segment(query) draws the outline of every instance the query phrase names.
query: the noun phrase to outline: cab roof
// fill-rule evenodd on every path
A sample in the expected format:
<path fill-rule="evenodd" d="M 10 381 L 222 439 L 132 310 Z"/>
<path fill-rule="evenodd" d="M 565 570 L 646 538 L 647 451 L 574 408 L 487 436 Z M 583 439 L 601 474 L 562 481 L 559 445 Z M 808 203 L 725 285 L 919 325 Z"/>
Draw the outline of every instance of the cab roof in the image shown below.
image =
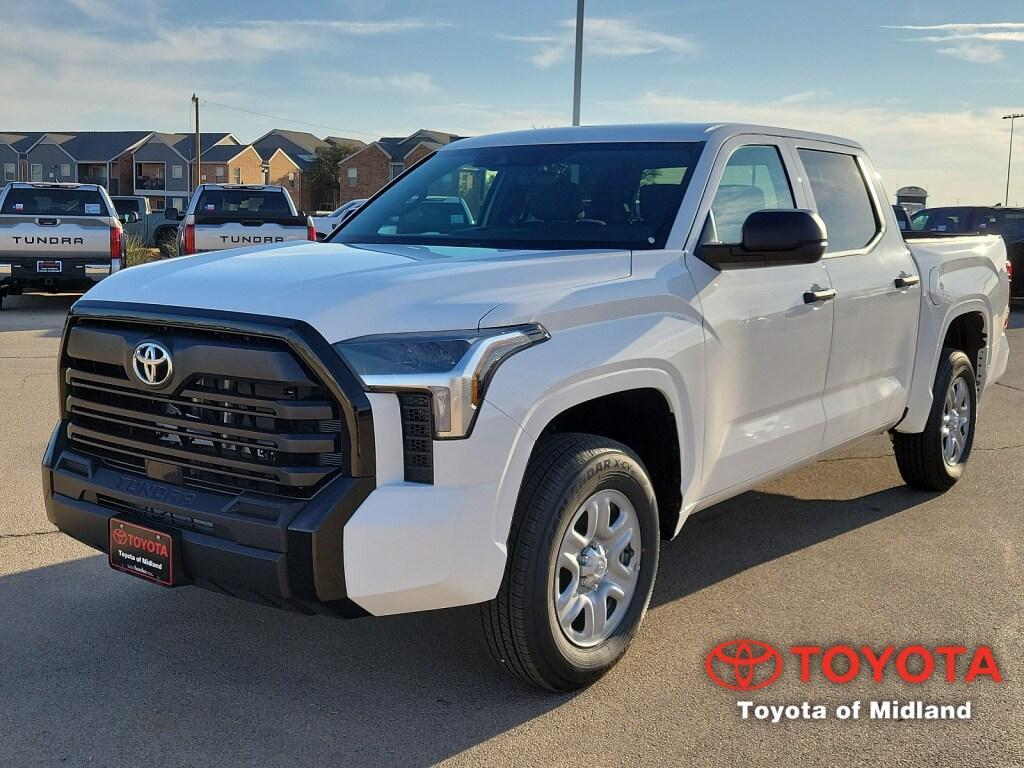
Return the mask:
<path fill-rule="evenodd" d="M 777 127 L 738 123 L 650 123 L 646 124 L 607 125 L 546 128 L 501 133 L 461 139 L 438 150 L 444 152 L 476 147 L 576 143 L 703 141 L 710 143 L 720 144 L 737 135 L 757 135 L 814 140 L 862 149 L 861 145 L 849 139 L 823 134 Z"/>

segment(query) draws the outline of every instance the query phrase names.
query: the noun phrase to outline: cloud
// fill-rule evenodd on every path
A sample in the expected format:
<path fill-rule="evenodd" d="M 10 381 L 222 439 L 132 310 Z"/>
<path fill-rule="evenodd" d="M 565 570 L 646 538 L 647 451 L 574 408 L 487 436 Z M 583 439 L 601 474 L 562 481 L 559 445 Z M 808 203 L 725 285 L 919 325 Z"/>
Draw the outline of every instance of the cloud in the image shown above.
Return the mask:
<path fill-rule="evenodd" d="M 916 42 L 938 44 L 936 51 L 940 54 L 979 64 L 992 64 L 1004 59 L 1003 51 L 996 43 L 1024 42 L 1024 22 L 993 22 L 991 23 L 951 23 L 931 25 L 913 25 L 883 26 L 884 29 L 901 30 L 928 33 L 909 38 L 908 42 Z"/>
<path fill-rule="evenodd" d="M 315 81 L 333 93 L 339 94 L 350 88 L 379 92 L 384 89 L 395 89 L 411 94 L 434 94 L 440 90 L 430 74 L 421 72 L 410 72 L 392 75 L 366 75 L 336 70 L 316 72 Z"/>
<path fill-rule="evenodd" d="M 691 36 L 670 34 L 642 27 L 631 19 L 619 18 L 587 18 L 584 25 L 584 43 L 587 55 L 611 57 L 632 56 L 666 53 L 680 55 L 692 55 L 698 52 L 699 46 Z M 546 69 L 568 58 L 575 46 L 575 18 L 559 21 L 553 33 L 526 35 L 500 35 L 504 39 L 532 46 L 534 50 L 527 60 L 539 69 Z"/>
<path fill-rule="evenodd" d="M 998 62 L 1004 58 L 1002 50 L 998 46 L 967 42 L 963 42 L 952 46 L 937 49 L 938 53 L 974 63 L 985 64 Z"/>

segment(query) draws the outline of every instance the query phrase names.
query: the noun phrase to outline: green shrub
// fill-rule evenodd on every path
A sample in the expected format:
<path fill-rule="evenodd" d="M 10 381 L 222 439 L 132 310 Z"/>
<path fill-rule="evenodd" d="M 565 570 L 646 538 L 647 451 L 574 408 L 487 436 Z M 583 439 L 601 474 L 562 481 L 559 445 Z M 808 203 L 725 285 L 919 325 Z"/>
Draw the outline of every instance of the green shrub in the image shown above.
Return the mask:
<path fill-rule="evenodd" d="M 153 256 L 151 249 L 147 248 L 142 240 L 134 236 L 127 236 L 124 241 L 123 246 L 123 250 L 122 267 L 125 268 L 147 263 L 152 260 Z"/>

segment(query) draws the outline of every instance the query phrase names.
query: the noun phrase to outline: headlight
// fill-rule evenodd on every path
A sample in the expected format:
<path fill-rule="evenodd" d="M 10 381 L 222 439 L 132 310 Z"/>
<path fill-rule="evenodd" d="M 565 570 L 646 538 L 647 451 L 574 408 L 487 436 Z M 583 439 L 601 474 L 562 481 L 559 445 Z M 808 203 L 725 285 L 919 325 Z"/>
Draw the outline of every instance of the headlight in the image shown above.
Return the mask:
<path fill-rule="evenodd" d="M 360 337 L 335 344 L 335 348 L 368 390 L 393 392 L 414 390 L 430 392 L 432 402 L 435 438 L 460 438 L 468 435 L 477 411 L 483 401 L 488 384 L 501 363 L 514 353 L 550 338 L 548 333 L 539 323 L 495 329 Z"/>

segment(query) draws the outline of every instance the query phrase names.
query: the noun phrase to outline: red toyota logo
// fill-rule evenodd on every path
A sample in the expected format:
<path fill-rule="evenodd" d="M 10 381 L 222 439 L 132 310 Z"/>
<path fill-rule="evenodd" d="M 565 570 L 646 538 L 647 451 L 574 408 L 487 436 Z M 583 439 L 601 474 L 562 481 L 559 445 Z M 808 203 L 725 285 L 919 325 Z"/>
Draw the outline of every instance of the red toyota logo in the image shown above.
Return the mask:
<path fill-rule="evenodd" d="M 115 543 L 119 546 L 124 546 L 128 539 L 128 535 L 122 528 L 118 528 L 113 531 L 112 536 Z"/>
<path fill-rule="evenodd" d="M 708 676 L 718 685 L 732 690 L 749 691 L 764 688 L 774 682 L 781 674 L 783 665 L 781 654 L 773 647 L 763 642 L 752 640 L 735 640 L 724 642 L 715 647 L 707 656 L 705 665 Z"/>

